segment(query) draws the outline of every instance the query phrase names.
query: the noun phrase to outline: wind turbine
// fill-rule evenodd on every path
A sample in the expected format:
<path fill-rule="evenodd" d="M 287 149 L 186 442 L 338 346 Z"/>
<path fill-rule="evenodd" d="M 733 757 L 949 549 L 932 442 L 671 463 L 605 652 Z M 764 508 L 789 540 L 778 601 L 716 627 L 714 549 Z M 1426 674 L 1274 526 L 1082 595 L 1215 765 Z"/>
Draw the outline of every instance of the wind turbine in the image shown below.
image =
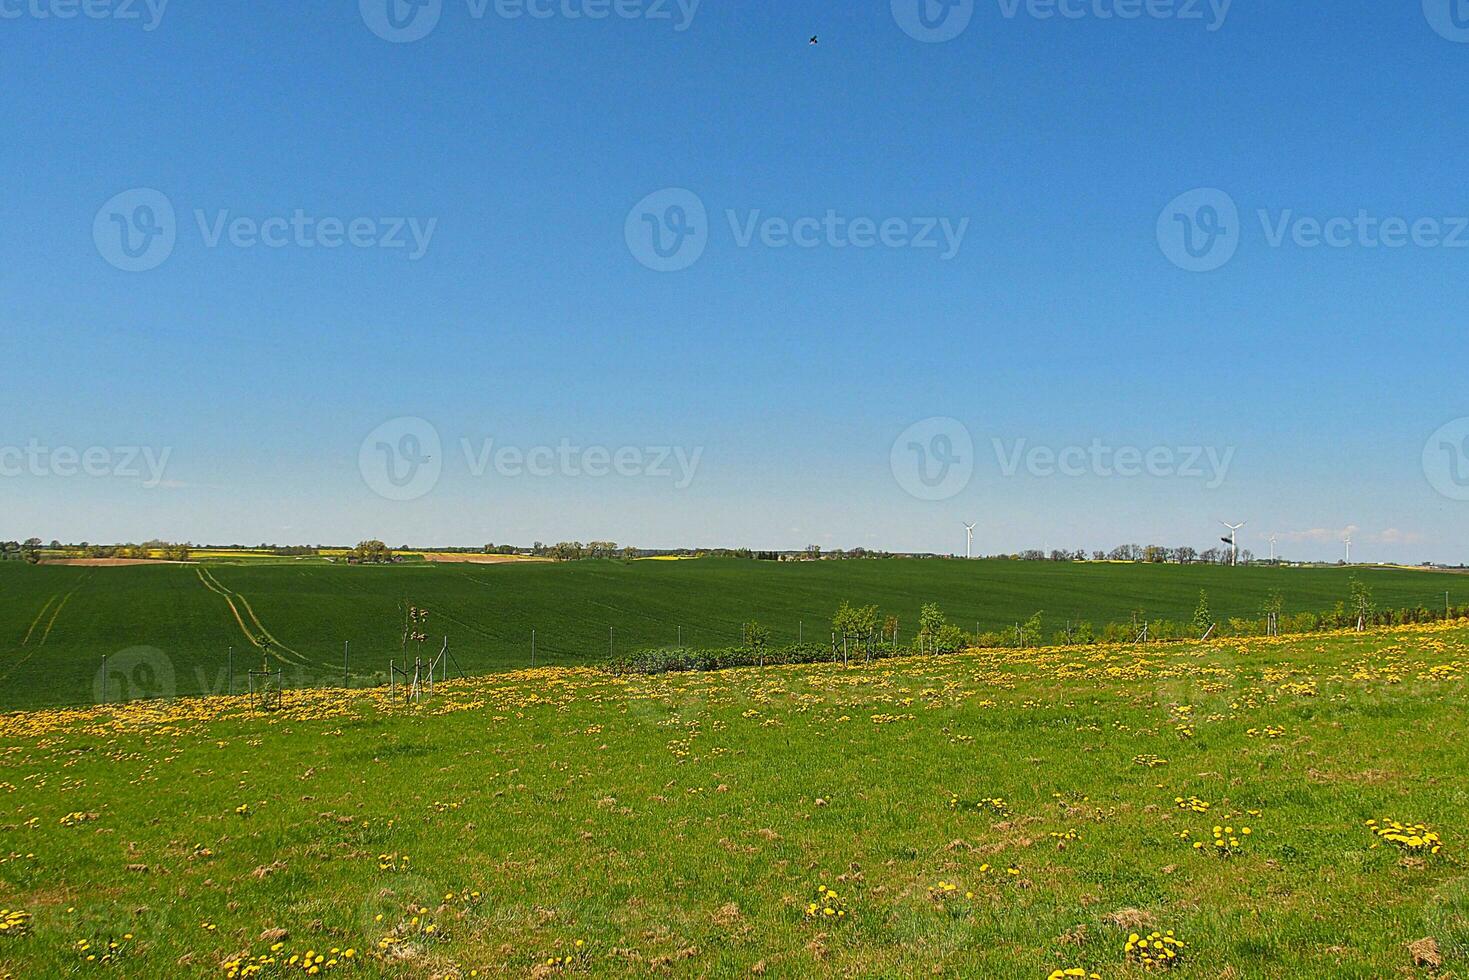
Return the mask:
<path fill-rule="evenodd" d="M 972 558 L 972 543 L 976 524 L 972 523 L 964 524 L 966 531 L 967 538 L 966 545 L 966 559 Z"/>
<path fill-rule="evenodd" d="M 1231 530 L 1231 535 L 1227 540 L 1231 547 L 1231 564 L 1237 567 L 1238 562 L 1237 531 L 1245 526 L 1248 522 L 1242 522 L 1238 524 L 1230 524 L 1224 521 L 1219 521 L 1222 525 Z"/>
<path fill-rule="evenodd" d="M 1349 534 L 1344 537 L 1344 541 L 1346 549 L 1346 564 L 1351 565 L 1351 554 L 1352 538 L 1350 534 Z"/>
<path fill-rule="evenodd" d="M 1269 542 L 1271 546 L 1271 562 L 1274 563 L 1276 559 L 1276 547 L 1278 536 L 1272 533 L 1269 537 Z"/>

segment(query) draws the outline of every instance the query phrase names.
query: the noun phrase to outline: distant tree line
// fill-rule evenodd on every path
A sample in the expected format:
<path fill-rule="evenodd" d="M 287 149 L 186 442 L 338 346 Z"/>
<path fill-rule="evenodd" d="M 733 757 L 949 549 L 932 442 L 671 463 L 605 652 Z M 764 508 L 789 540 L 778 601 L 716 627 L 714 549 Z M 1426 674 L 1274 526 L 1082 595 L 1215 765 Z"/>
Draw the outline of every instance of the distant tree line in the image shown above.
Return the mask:
<path fill-rule="evenodd" d="M 1002 554 L 990 556 L 997 559 L 1062 562 L 1085 561 L 1104 561 L 1167 564 L 1230 564 L 1234 559 L 1229 547 L 1216 547 L 1201 551 L 1188 546 L 1175 548 L 1155 545 L 1142 546 L 1134 544 L 1125 544 L 1108 551 L 1098 550 L 1088 551 L 1081 549 L 1076 550 L 1054 549 L 1048 552 L 1037 549 L 1030 549 L 1012 554 Z M 1238 559 L 1240 564 L 1254 563 L 1257 559 L 1251 550 L 1241 548 Z"/>
<path fill-rule="evenodd" d="M 41 539 L 32 537 L 23 542 L 17 541 L 6 541 L 0 542 L 0 561 L 24 561 L 34 564 L 40 560 Z"/>
<path fill-rule="evenodd" d="M 24 542 L 0 542 L 0 560 L 22 560 L 39 561 L 42 549 L 52 553 L 52 557 L 65 557 L 103 559 L 161 559 L 173 561 L 187 561 L 203 546 L 188 542 L 172 542 L 154 538 L 137 544 L 131 542 L 104 544 L 82 541 L 78 543 L 64 543 L 55 539 L 43 546 L 40 538 L 32 538 Z M 281 556 L 307 556 L 320 554 L 320 546 L 292 545 L 276 545 L 263 543 L 257 546 L 237 544 L 207 546 L 224 550 L 259 551 Z"/>
<path fill-rule="evenodd" d="M 153 539 L 141 543 L 97 544 L 82 542 L 75 546 L 65 546 L 55 540 L 50 545 L 52 551 L 70 550 L 79 557 L 97 559 L 115 559 L 189 561 L 195 546 L 191 543 L 180 543 Z"/>
<path fill-rule="evenodd" d="M 753 549 L 748 547 L 702 547 L 659 549 L 641 549 L 618 545 L 612 542 L 565 542 L 550 544 L 537 541 L 530 546 L 491 543 L 478 547 L 437 547 L 430 550 L 447 553 L 475 553 L 509 555 L 527 555 L 563 560 L 662 556 L 700 558 L 706 557 L 772 561 L 866 559 L 908 557 L 940 557 L 933 555 L 907 555 L 863 548 L 823 550 L 819 545 L 810 545 L 800 550 Z"/>
<path fill-rule="evenodd" d="M 629 560 L 640 556 L 640 552 L 632 546 L 619 547 L 614 541 L 593 541 L 586 544 L 574 541 L 547 545 L 537 541 L 533 546 L 531 552 L 534 556 L 550 558 L 557 561 L 598 560 L 620 559 Z"/>

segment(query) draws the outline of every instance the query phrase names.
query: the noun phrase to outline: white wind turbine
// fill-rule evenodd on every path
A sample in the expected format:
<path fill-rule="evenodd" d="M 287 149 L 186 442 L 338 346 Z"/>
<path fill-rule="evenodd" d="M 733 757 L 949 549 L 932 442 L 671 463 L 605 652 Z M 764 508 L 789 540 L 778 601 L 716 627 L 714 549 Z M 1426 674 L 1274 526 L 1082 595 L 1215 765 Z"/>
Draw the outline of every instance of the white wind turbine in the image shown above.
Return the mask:
<path fill-rule="evenodd" d="M 1245 526 L 1248 522 L 1242 522 L 1238 524 L 1230 524 L 1224 521 L 1219 521 L 1222 525 L 1231 530 L 1231 534 L 1228 540 L 1231 545 L 1231 564 L 1236 567 L 1238 563 L 1237 531 Z"/>
<path fill-rule="evenodd" d="M 972 523 L 964 524 L 966 531 L 966 559 L 972 558 L 972 545 L 976 524 Z"/>
<path fill-rule="evenodd" d="M 1352 538 L 1350 534 L 1349 534 L 1344 537 L 1344 541 L 1346 550 L 1346 564 L 1351 565 L 1351 556 Z"/>
<path fill-rule="evenodd" d="M 1272 533 L 1269 537 L 1269 542 L 1271 546 L 1271 554 L 1270 556 L 1272 564 L 1275 561 L 1277 556 L 1276 551 L 1276 547 L 1278 536 Z"/>

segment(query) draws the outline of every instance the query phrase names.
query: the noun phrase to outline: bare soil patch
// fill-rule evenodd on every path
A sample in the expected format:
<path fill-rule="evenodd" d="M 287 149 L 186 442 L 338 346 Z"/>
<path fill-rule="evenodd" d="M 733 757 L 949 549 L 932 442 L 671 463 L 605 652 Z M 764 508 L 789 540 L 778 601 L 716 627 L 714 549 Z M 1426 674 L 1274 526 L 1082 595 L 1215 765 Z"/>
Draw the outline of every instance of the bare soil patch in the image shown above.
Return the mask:
<path fill-rule="evenodd" d="M 526 563 L 543 563 L 550 559 L 524 556 L 463 553 L 423 553 L 424 559 L 430 562 L 441 563 L 496 564 Z"/>

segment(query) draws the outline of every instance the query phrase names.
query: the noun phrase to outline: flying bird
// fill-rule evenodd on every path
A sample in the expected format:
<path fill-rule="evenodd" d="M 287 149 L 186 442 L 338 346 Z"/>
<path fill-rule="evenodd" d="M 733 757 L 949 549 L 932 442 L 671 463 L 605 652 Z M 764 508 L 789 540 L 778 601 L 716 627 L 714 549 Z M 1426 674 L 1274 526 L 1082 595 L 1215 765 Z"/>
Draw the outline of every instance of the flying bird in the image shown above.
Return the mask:
<path fill-rule="evenodd" d="M 819 45 L 819 38 L 817 35 L 813 35 L 809 40 L 808 44 L 811 46 Z"/>

